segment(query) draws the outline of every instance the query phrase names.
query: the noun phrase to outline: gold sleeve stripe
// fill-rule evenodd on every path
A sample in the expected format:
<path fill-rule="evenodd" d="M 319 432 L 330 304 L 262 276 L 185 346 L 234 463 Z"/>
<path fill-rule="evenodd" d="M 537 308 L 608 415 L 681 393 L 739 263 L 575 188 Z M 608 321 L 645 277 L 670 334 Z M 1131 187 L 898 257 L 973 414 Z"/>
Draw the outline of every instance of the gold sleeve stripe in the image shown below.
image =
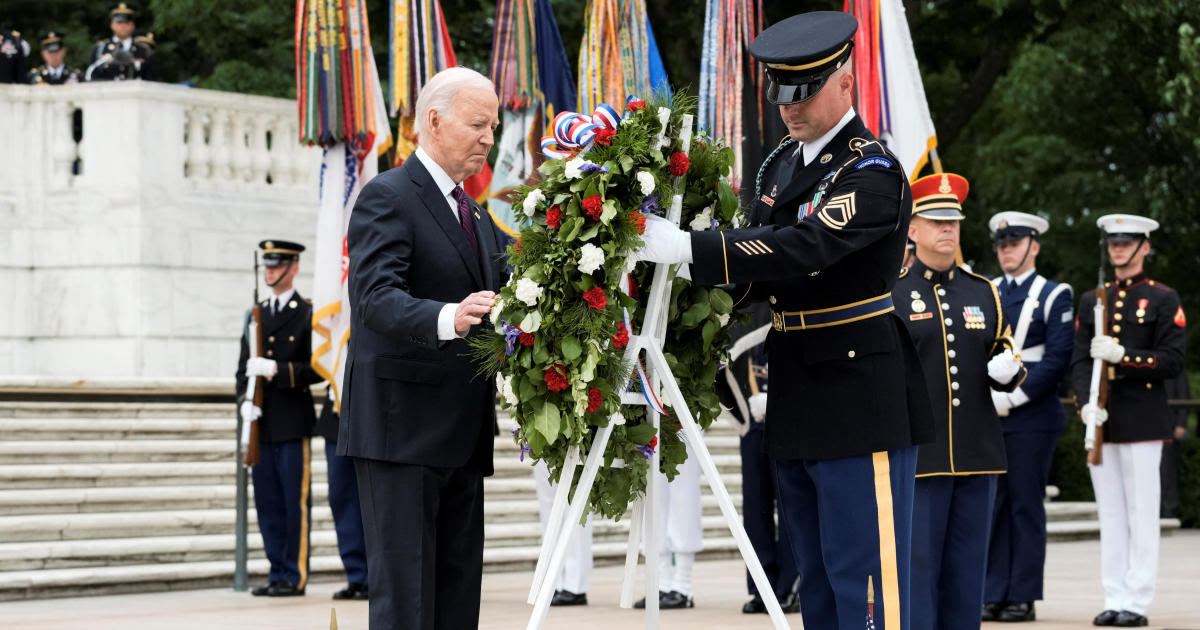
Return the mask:
<path fill-rule="evenodd" d="M 766 250 L 767 253 L 774 253 L 772 249 L 767 246 L 763 241 L 759 240 L 755 242 L 757 242 L 759 246 Z"/>
<path fill-rule="evenodd" d="M 728 260 L 725 240 L 725 236 L 724 232 L 721 232 L 721 236 L 723 259 L 725 275 L 725 284 L 729 284 Z"/>
<path fill-rule="evenodd" d="M 754 255 L 755 253 L 748 248 L 743 242 L 735 242 L 734 245 L 740 250 L 747 255 Z"/>

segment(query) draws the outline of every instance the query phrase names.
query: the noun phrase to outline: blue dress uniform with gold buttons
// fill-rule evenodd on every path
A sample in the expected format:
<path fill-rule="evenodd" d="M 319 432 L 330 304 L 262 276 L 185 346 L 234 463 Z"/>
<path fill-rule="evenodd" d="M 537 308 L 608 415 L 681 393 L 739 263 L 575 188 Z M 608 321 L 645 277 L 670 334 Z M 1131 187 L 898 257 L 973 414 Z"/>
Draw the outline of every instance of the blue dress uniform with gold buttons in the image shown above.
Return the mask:
<path fill-rule="evenodd" d="M 1003 275 L 994 279 L 1004 310 L 1015 319 L 1013 344 L 1029 374 L 1022 384 L 1011 393 L 993 392 L 993 402 L 1002 419 L 1008 470 L 998 481 L 989 549 L 985 593 L 985 611 L 1001 621 L 1034 620 L 1033 602 L 1043 598 L 1043 573 L 1047 541 L 1044 497 L 1058 437 L 1066 427 L 1066 416 L 1058 391 L 1070 363 L 1073 344 L 1073 299 L 1071 286 L 1050 281 L 1032 269 L 1016 277 Z M 1033 242 L 1048 230 L 1050 223 L 1034 214 L 1008 211 L 995 214 L 988 223 L 995 244 L 1025 242 L 1027 258 Z"/>
<path fill-rule="evenodd" d="M 1118 350 L 1103 376 L 1108 379 L 1107 421 L 1103 423 L 1102 463 L 1088 466 L 1097 500 L 1101 534 L 1101 566 L 1106 608 L 1097 619 L 1097 625 L 1142 625 L 1154 597 L 1158 558 L 1162 444 L 1174 435 L 1164 383 L 1184 369 L 1186 319 L 1178 294 L 1168 286 L 1150 279 L 1143 272 L 1106 284 L 1108 344 Z M 1096 289 L 1082 295 L 1078 306 L 1071 379 L 1079 403 L 1088 401 L 1093 360 L 1099 338 L 1094 336 Z M 1098 223 L 1109 241 L 1135 242 L 1135 251 L 1149 240 L 1149 233 L 1159 226 L 1150 218 L 1120 214 L 1100 217 Z M 1110 249 L 1110 261 L 1119 269 L 1128 265 L 1133 256 L 1123 261 L 1114 260 Z"/>
<path fill-rule="evenodd" d="M 323 380 L 311 367 L 311 303 L 294 291 L 260 301 L 261 319 L 262 358 L 277 362 L 274 377 L 263 379 L 262 416 L 257 420 L 260 444 L 260 462 L 252 470 L 255 506 L 266 555 L 270 563 L 269 586 L 280 585 L 272 591 L 264 588 L 255 589 L 255 595 L 303 594 L 308 577 L 311 500 L 310 440 L 316 418 L 310 386 Z M 275 266 L 294 263 L 304 246 L 275 239 L 262 242 L 264 265 Z M 238 403 L 244 402 L 248 379 L 249 340 L 244 332 L 236 377 Z"/>
<path fill-rule="evenodd" d="M 912 625 L 913 630 L 961 630 L 979 627 L 988 542 L 997 478 L 1007 468 L 1000 420 L 992 404 L 991 390 L 1013 391 L 1025 375 L 1021 367 L 1000 383 L 990 374 L 989 361 L 1007 351 L 1011 355 L 1011 331 L 994 285 L 987 279 L 953 264 L 946 270 L 931 269 L 922 259 L 922 243 L 917 241 L 917 256 L 899 280 L 893 292 L 897 310 L 915 339 L 936 420 L 936 441 L 919 447 L 913 521 Z M 956 221 L 962 219 L 961 202 L 966 196 L 967 180 L 952 174 L 934 174 L 913 182 L 914 215 L 937 221 Z"/>
<path fill-rule="evenodd" d="M 871 614 L 878 629 L 898 630 L 907 627 L 910 523 L 916 445 L 932 439 L 932 414 L 914 347 L 902 322 L 893 313 L 891 297 L 905 243 L 912 196 L 900 163 L 871 133 L 848 105 L 844 116 L 825 136 L 803 145 L 785 140 L 761 168 L 751 217 L 767 216 L 765 225 L 721 232 L 690 232 L 692 276 L 699 283 L 748 285 L 734 292 L 769 301 L 774 326 L 766 341 L 771 363 L 764 443 L 776 469 L 780 515 L 800 573 L 799 598 L 805 627 L 859 629 Z M 814 12 L 791 17 L 761 32 L 748 51 L 766 66 L 768 100 L 781 106 L 816 97 L 826 82 L 842 91 L 840 68 L 848 62 L 858 21 L 843 12 Z"/>

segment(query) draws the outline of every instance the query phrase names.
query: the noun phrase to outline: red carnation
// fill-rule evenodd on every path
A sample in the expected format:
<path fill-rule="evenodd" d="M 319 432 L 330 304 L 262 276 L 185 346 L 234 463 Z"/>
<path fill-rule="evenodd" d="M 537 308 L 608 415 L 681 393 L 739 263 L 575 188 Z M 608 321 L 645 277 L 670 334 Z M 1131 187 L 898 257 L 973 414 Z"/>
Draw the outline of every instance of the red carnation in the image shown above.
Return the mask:
<path fill-rule="evenodd" d="M 550 391 L 561 391 L 567 388 L 568 384 L 565 367 L 561 364 L 555 364 L 544 371 L 544 380 L 547 386 Z"/>
<path fill-rule="evenodd" d="M 588 391 L 588 403 L 586 411 L 590 413 L 600 409 L 602 402 L 602 396 L 600 392 L 597 388 L 590 388 Z"/>
<path fill-rule="evenodd" d="M 647 444 L 648 447 L 652 449 L 656 448 L 656 447 L 658 443 L 658 439 L 656 435 L 654 435 Z"/>
<path fill-rule="evenodd" d="M 626 347 L 630 339 L 629 331 L 625 326 L 623 322 L 618 322 L 618 331 L 613 336 L 613 344 L 616 349 L 621 349 Z"/>
<path fill-rule="evenodd" d="M 547 226 L 553 229 L 560 229 L 562 214 L 561 208 L 557 205 L 551 206 L 547 212 L 546 219 Z"/>
<path fill-rule="evenodd" d="M 524 346 L 533 346 L 535 341 L 535 336 L 533 333 L 521 332 L 518 337 L 519 343 Z"/>
<path fill-rule="evenodd" d="M 681 152 L 676 152 L 671 155 L 669 170 L 672 175 L 677 176 L 682 176 L 687 172 L 690 166 L 690 162 L 687 155 Z"/>
<path fill-rule="evenodd" d="M 607 303 L 607 299 L 603 289 L 599 287 L 596 287 L 585 292 L 582 297 L 588 304 L 592 308 L 599 310 L 603 310 Z"/>
<path fill-rule="evenodd" d="M 616 129 L 602 129 L 595 134 L 595 143 L 600 145 L 607 146 L 611 145 L 612 141 L 616 134 Z"/>
<path fill-rule="evenodd" d="M 600 195 L 591 195 L 583 200 L 582 206 L 588 216 L 594 220 L 598 221 L 602 212 L 603 200 Z"/>
<path fill-rule="evenodd" d="M 521 237 L 518 237 L 514 245 L 514 250 L 519 254 L 523 253 L 522 246 L 522 242 Z"/>
<path fill-rule="evenodd" d="M 635 112 L 646 107 L 646 104 L 644 100 L 635 100 L 628 103 L 628 108 L 631 112 Z"/>
<path fill-rule="evenodd" d="M 637 232 L 640 236 L 645 233 L 646 216 L 639 211 L 635 210 L 628 214 L 629 221 L 637 228 Z"/>

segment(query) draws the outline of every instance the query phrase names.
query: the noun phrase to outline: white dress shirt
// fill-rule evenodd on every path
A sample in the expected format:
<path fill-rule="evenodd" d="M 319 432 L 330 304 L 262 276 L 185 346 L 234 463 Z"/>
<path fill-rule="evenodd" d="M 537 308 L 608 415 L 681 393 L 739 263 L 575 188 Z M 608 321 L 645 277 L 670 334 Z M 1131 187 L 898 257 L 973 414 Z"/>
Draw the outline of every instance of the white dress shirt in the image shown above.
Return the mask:
<path fill-rule="evenodd" d="M 282 293 L 272 296 L 268 305 L 273 316 L 283 311 L 283 309 L 289 302 L 295 293 L 295 288 L 290 288 Z"/>
<path fill-rule="evenodd" d="M 428 171 L 447 203 L 454 220 L 461 225 L 461 221 L 458 215 L 458 204 L 452 193 L 458 184 L 420 146 L 413 154 Z M 459 303 L 446 303 L 439 312 L 437 324 L 437 336 L 440 341 L 447 341 L 466 336 L 458 334 L 454 325 L 454 315 Z"/>
<path fill-rule="evenodd" d="M 804 165 L 807 166 L 815 159 L 828 144 L 856 115 L 855 109 L 850 108 L 836 125 L 821 137 L 814 141 L 809 143 L 805 143 L 799 148 L 803 150 L 803 155 Z"/>

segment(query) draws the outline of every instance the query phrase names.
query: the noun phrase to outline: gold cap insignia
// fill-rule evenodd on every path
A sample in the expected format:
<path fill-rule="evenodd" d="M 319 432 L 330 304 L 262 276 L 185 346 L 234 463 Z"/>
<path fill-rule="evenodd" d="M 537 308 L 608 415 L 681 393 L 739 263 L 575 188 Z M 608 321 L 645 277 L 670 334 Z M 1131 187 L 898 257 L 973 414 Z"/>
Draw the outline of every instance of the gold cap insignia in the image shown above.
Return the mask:
<path fill-rule="evenodd" d="M 952 192 L 952 189 L 949 183 L 948 175 L 943 174 L 942 176 L 940 185 L 938 189 L 939 193 L 948 194 Z"/>

